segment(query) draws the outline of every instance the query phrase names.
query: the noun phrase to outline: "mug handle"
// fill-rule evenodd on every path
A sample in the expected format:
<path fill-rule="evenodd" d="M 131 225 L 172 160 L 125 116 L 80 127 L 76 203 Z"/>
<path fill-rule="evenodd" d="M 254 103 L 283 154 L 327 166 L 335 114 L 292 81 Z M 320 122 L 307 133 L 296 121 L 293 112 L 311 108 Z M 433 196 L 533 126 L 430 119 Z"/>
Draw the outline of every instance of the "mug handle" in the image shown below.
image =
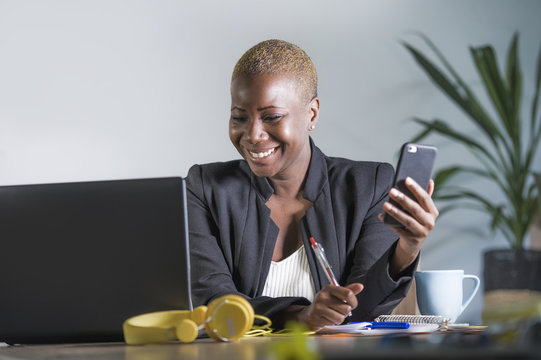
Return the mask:
<path fill-rule="evenodd" d="M 477 276 L 473 275 L 464 275 L 463 279 L 470 279 L 474 281 L 474 287 L 471 293 L 467 299 L 463 301 L 462 307 L 461 308 L 461 312 L 468 306 L 477 292 L 479 288 L 480 283 L 480 279 Z"/>

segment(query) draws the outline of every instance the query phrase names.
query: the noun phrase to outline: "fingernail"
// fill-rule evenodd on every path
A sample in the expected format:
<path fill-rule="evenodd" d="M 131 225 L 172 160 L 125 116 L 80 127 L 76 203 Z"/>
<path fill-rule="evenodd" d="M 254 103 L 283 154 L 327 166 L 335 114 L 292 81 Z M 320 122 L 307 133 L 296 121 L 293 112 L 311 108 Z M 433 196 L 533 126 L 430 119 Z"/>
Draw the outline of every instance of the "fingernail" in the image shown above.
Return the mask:
<path fill-rule="evenodd" d="M 390 191 L 392 196 L 396 196 L 394 197 L 398 196 L 399 192 L 395 189 L 394 188 L 390 190 L 392 191 Z"/>
<path fill-rule="evenodd" d="M 406 181 L 405 179 L 406 184 L 411 185 L 415 184 L 414 183 L 413 181 L 410 177 L 406 177 Z"/>

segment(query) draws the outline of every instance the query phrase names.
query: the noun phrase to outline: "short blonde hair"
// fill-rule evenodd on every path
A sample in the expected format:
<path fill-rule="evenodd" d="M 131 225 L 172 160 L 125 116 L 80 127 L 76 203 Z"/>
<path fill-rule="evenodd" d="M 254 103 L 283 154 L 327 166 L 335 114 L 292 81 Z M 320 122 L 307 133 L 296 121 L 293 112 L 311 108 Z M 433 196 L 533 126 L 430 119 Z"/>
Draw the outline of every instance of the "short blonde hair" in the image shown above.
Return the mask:
<path fill-rule="evenodd" d="M 314 65 L 308 55 L 298 46 L 282 40 L 272 39 L 258 43 L 243 54 L 234 67 L 231 82 L 240 76 L 245 76 L 252 77 L 265 74 L 272 75 L 284 75 L 290 77 L 296 81 L 303 100 L 308 102 L 317 96 L 317 73 Z"/>

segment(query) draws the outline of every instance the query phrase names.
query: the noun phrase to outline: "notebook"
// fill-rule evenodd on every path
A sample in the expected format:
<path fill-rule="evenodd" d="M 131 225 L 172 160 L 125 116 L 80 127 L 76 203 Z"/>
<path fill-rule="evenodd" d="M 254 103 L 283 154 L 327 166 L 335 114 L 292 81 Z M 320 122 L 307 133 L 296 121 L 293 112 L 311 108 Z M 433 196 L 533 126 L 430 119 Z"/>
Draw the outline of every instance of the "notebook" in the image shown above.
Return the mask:
<path fill-rule="evenodd" d="M 398 333 L 423 333 L 446 329 L 447 328 L 449 319 L 441 316 L 423 315 L 380 315 L 373 321 L 376 323 L 406 323 L 407 327 L 400 328 L 394 327 L 382 328 L 378 327 L 372 328 L 371 322 L 354 322 L 341 325 L 330 326 L 326 326 L 318 331 L 322 333 L 341 333 L 352 334 L 375 335 L 384 335 Z"/>
<path fill-rule="evenodd" d="M 123 341 L 122 324 L 127 317 L 147 312 L 176 309 L 192 309 L 190 286 L 189 249 L 185 181 L 181 177 L 11 186 L 0 186 L 0 342 L 13 343 L 47 343 Z"/>

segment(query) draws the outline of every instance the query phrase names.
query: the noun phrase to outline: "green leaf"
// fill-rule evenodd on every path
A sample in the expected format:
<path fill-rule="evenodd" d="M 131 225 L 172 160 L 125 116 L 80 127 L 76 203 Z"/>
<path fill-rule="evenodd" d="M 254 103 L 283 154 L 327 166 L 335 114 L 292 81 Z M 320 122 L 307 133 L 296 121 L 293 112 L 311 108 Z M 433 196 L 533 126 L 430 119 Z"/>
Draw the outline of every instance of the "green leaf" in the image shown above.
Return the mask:
<path fill-rule="evenodd" d="M 501 206 L 496 207 L 496 211 L 494 213 L 492 217 L 491 225 L 491 229 L 494 230 L 500 226 L 502 226 L 501 225 L 503 218 L 503 206 L 499 205 Z"/>
<path fill-rule="evenodd" d="M 452 200 L 461 199 L 464 197 L 463 194 L 459 193 L 461 194 L 450 194 L 438 195 L 437 200 L 443 201 L 447 201 Z"/>
<path fill-rule="evenodd" d="M 531 134 L 534 134 L 536 131 L 536 126 L 535 128 L 537 117 L 537 108 L 539 101 L 540 96 L 541 78 L 541 46 L 540 48 L 537 60 L 536 73 L 536 82 L 534 95 L 532 104 L 531 119 Z M 540 128 L 541 130 L 541 125 Z"/>
<path fill-rule="evenodd" d="M 402 43 L 413 56 L 415 60 L 421 67 L 433 82 L 464 111 L 470 116 L 472 120 L 484 130 L 484 134 L 495 144 L 497 144 L 496 138 L 501 138 L 502 136 L 500 131 L 490 119 L 486 113 L 479 104 L 469 89 L 463 84 L 459 87 L 455 86 L 444 73 L 416 49 L 407 43 Z M 464 97 L 460 94 L 459 89 L 467 95 Z"/>
<path fill-rule="evenodd" d="M 412 138 L 411 142 L 415 143 L 419 143 L 420 142 L 429 135 L 432 131 L 432 129 L 430 128 L 426 128 L 418 134 Z"/>
<path fill-rule="evenodd" d="M 518 56 L 518 33 L 515 33 L 512 39 L 508 52 L 506 70 L 506 80 L 511 109 L 511 114 L 515 127 L 514 131 L 517 135 L 521 131 L 520 120 L 520 110 L 522 91 L 522 76 Z"/>
<path fill-rule="evenodd" d="M 515 130 L 512 122 L 509 100 L 507 97 L 507 91 L 499 71 L 493 48 L 490 46 L 480 46 L 482 47 L 470 48 L 471 53 L 486 90 L 493 104 L 496 109 L 505 128 L 514 142 L 516 138 Z"/>
<path fill-rule="evenodd" d="M 528 148 L 529 149 L 526 158 L 525 165 L 528 169 L 538 149 L 539 144 L 541 141 L 541 116 L 538 122 L 537 113 L 537 109 L 540 98 L 541 76 L 541 46 L 540 48 L 537 60 L 536 73 L 536 79 L 535 90 L 533 99 L 532 104 L 531 116 L 530 131 L 530 140 Z"/>
<path fill-rule="evenodd" d="M 458 132 L 449 127 L 446 123 L 440 120 L 436 119 L 431 122 L 418 118 L 414 118 L 414 121 L 424 126 L 425 128 L 451 138 L 458 141 L 467 147 L 475 149 L 482 153 L 485 157 L 491 161 L 498 169 L 501 165 L 486 148 L 473 139 L 464 134 Z"/>
<path fill-rule="evenodd" d="M 508 185 L 511 182 L 507 179 L 502 179 L 499 174 L 491 170 L 487 170 L 470 167 L 462 167 L 459 171 L 470 173 L 484 178 L 494 182 L 498 185 L 501 191 L 510 199 L 514 199 L 514 194 Z"/>
<path fill-rule="evenodd" d="M 442 186 L 446 184 L 452 177 L 461 171 L 462 171 L 462 167 L 458 166 L 449 166 L 451 167 L 444 168 L 437 171 L 433 178 L 436 186 Z"/>
<path fill-rule="evenodd" d="M 522 239 L 517 238 L 512 230 L 514 228 L 514 224 L 513 220 L 503 214 L 501 209 L 502 205 L 495 205 L 483 196 L 468 190 L 462 190 L 446 198 L 450 199 L 454 198 L 469 199 L 475 203 L 462 205 L 462 207 L 467 207 L 486 213 L 491 216 L 492 220 L 491 225 L 495 229 L 500 229 L 511 246 L 521 246 Z"/>
<path fill-rule="evenodd" d="M 439 215 L 440 217 L 442 216 L 453 210 L 460 208 L 461 207 L 453 204 L 450 204 L 445 206 L 439 207 L 438 208 Z"/>
<path fill-rule="evenodd" d="M 535 182 L 537 185 L 539 193 L 541 194 L 541 173 L 533 172 L 532 174 L 534 178 Z"/>
<path fill-rule="evenodd" d="M 530 187 L 527 192 L 527 196 L 522 204 L 523 212 L 531 215 L 524 218 L 524 231 L 527 231 L 536 219 L 539 214 L 541 214 L 541 196 L 540 189 L 541 183 L 535 182 L 530 185 Z"/>
<path fill-rule="evenodd" d="M 439 87 L 443 90 L 445 94 L 449 96 L 451 99 L 460 104 L 463 104 L 464 102 L 461 96 L 454 85 L 450 82 L 448 78 L 426 57 L 413 47 L 406 43 L 402 43 L 410 52 L 416 61 L 423 69 L 427 74 L 435 83 Z"/>
<path fill-rule="evenodd" d="M 458 91 L 464 93 L 464 97 L 468 104 L 470 111 L 464 108 L 463 108 L 470 116 L 474 123 L 484 130 L 486 136 L 488 134 L 496 147 L 496 138 L 503 139 L 503 136 L 495 123 L 493 122 L 479 102 L 474 94 L 464 81 L 450 64 L 441 52 L 429 38 L 421 33 L 417 33 L 438 58 L 456 82 L 457 84 Z M 458 102 L 457 105 L 461 106 Z"/>
<path fill-rule="evenodd" d="M 461 168 L 458 166 L 452 166 L 440 170 L 435 173 L 433 177 L 434 182 L 435 186 L 433 196 L 436 199 L 440 193 L 440 189 L 444 188 L 447 182 L 455 175 L 461 171 Z"/>

